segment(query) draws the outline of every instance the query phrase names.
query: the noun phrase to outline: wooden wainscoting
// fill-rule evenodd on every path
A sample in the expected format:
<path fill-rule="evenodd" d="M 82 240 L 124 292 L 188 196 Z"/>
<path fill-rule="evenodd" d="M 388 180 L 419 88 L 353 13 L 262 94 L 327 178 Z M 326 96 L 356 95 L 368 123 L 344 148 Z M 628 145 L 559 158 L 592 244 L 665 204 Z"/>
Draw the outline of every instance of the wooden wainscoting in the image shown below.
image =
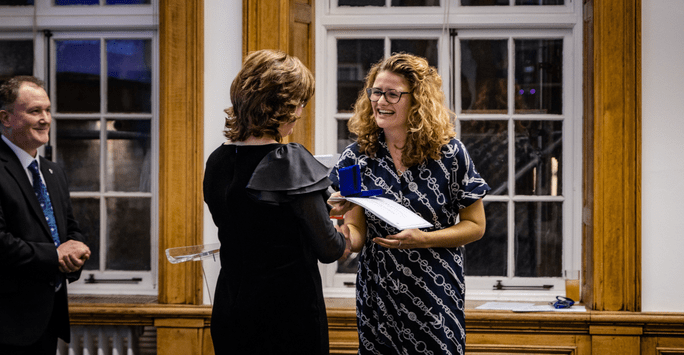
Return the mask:
<path fill-rule="evenodd" d="M 466 310 L 467 344 L 466 353 L 479 355 L 512 354 L 623 355 L 684 355 L 684 313 L 672 313 L 610 312 L 606 311 L 570 312 L 515 313 L 510 311 L 496 311 Z M 213 351 L 209 330 L 211 314 L 211 306 L 144 304 L 72 304 L 70 308 L 72 325 L 132 325 L 155 326 L 157 334 L 157 354 L 212 355 Z M 327 308 L 329 322 L 330 354 L 356 354 L 358 347 L 356 332 L 356 315 L 353 307 Z"/>

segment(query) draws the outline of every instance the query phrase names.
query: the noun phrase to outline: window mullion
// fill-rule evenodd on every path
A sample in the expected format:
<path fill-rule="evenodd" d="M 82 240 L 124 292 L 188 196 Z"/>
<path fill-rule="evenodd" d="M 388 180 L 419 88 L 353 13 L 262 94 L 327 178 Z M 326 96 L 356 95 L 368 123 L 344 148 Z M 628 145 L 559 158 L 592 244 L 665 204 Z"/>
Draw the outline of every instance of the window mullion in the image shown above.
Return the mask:
<path fill-rule="evenodd" d="M 515 267 L 516 263 L 515 256 L 515 201 L 516 182 L 515 177 L 516 173 L 515 162 L 515 137 L 514 98 L 514 57 L 514 40 L 509 36 L 507 44 L 508 51 L 507 56 L 508 63 L 507 68 L 507 98 L 508 106 L 507 110 L 508 116 L 508 160 L 509 166 L 508 173 L 509 187 L 508 192 L 509 196 L 508 221 L 508 276 L 512 278 L 515 277 Z"/>
<path fill-rule="evenodd" d="M 106 185 L 107 165 L 107 120 L 104 114 L 106 111 L 106 95 L 107 79 L 105 74 L 107 70 L 105 41 L 103 37 L 100 37 L 100 93 L 100 125 L 101 129 L 100 152 L 100 215 L 100 271 L 106 272 L 107 244 L 108 233 L 107 226 L 107 206 L 106 195 L 107 189 Z"/>

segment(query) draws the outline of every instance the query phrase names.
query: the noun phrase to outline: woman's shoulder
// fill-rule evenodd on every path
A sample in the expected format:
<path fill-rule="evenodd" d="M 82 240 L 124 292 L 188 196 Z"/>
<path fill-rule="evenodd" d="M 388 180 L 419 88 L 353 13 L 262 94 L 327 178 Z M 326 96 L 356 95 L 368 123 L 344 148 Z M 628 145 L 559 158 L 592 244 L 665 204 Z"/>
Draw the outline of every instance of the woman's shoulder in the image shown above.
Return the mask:
<path fill-rule="evenodd" d="M 297 143 L 289 143 L 278 147 L 267 154 L 258 164 L 247 186 L 247 190 L 258 191 L 281 192 L 289 196 L 327 189 L 330 184 L 328 177 L 329 169 L 315 158 L 305 147 Z M 281 200 L 276 202 L 285 202 Z"/>
<path fill-rule="evenodd" d="M 442 151 L 443 155 L 448 156 L 452 156 L 455 154 L 461 154 L 465 153 L 466 149 L 464 143 L 456 137 L 452 137 L 447 143 L 442 146 Z"/>

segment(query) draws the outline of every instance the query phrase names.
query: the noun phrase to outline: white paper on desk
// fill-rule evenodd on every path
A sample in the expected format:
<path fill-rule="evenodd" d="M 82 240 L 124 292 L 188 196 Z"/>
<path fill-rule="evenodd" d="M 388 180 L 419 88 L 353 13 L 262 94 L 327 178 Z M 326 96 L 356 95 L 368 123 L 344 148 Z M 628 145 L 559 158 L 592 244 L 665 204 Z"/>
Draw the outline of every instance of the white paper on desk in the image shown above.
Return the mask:
<path fill-rule="evenodd" d="M 534 306 L 534 303 L 529 303 L 507 302 L 487 302 L 475 308 L 477 309 L 492 310 L 511 310 L 525 308 L 529 307 Z"/>
<path fill-rule="evenodd" d="M 535 305 L 523 308 L 513 309 L 514 312 L 586 312 L 586 308 L 581 305 L 573 305 L 573 307 L 556 309 L 553 305 L 547 305 Z"/>
<path fill-rule="evenodd" d="M 509 310 L 515 312 L 586 312 L 586 308 L 582 305 L 574 305 L 569 308 L 565 308 L 557 309 L 552 306 L 554 305 L 536 305 L 533 303 L 500 302 L 499 302 L 488 302 L 475 308 L 477 309 L 494 310 Z"/>
<path fill-rule="evenodd" d="M 346 200 L 363 207 L 387 223 L 400 230 L 419 228 L 426 228 L 434 226 L 419 216 L 414 212 L 399 204 L 387 198 L 373 196 L 371 197 L 347 197 Z"/>

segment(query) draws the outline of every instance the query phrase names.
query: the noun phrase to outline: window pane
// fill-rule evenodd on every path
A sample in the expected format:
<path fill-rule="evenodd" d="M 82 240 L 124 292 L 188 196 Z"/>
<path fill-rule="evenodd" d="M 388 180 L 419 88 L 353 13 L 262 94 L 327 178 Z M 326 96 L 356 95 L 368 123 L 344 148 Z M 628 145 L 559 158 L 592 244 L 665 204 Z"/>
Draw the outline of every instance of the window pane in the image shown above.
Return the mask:
<path fill-rule="evenodd" d="M 106 270 L 146 271 L 151 270 L 150 221 L 150 198 L 125 198 L 107 198 L 107 247 Z"/>
<path fill-rule="evenodd" d="M 150 120 L 108 120 L 107 125 L 107 164 L 106 191 L 146 192 L 150 192 L 151 166 L 150 158 L 151 151 Z"/>
<path fill-rule="evenodd" d="M 392 6 L 440 6 L 440 1 L 438 0 L 392 0 L 391 5 Z"/>
<path fill-rule="evenodd" d="M 0 6 L 21 6 L 34 5 L 34 0 L 0 0 Z"/>
<path fill-rule="evenodd" d="M 107 96 L 108 112 L 135 113 L 151 113 L 151 40 L 107 40 L 106 44 L 107 54 L 107 70 L 108 74 L 107 83 L 108 91 Z"/>
<path fill-rule="evenodd" d="M 562 121 L 516 121 L 515 127 L 515 166 L 516 172 L 515 191 L 516 195 L 543 195 L 558 196 L 562 194 Z"/>
<path fill-rule="evenodd" d="M 562 114 L 562 97 L 563 39 L 553 39 L 551 40 L 515 40 L 515 109 L 517 113 Z"/>
<path fill-rule="evenodd" d="M 515 5 L 564 5 L 564 0 L 516 0 Z"/>
<path fill-rule="evenodd" d="M 57 84 L 56 97 L 57 112 L 64 113 L 95 113 L 100 112 L 100 40 L 55 40 L 57 68 L 56 77 Z"/>
<path fill-rule="evenodd" d="M 507 72 L 508 68 L 507 59 L 507 40 L 461 40 L 461 77 L 462 83 L 461 104 L 463 113 L 493 113 L 506 114 L 508 106 L 507 101 Z"/>
<path fill-rule="evenodd" d="M 385 6 L 386 2 L 386 0 L 339 0 L 338 2 L 338 6 Z"/>
<path fill-rule="evenodd" d="M 460 138 L 466 147 L 481 176 L 484 178 L 492 189 L 489 193 L 491 195 L 503 195 L 508 194 L 508 127 L 507 121 L 485 121 L 461 120 L 461 133 Z"/>
<path fill-rule="evenodd" d="M 434 67 L 438 67 L 438 40 L 424 40 L 409 39 L 405 40 L 391 40 L 391 53 L 405 52 L 426 58 L 429 64 Z"/>
<path fill-rule="evenodd" d="M 358 263 L 359 253 L 351 253 L 347 259 L 341 262 L 338 262 L 337 269 L 337 273 L 357 274 L 358 267 Z"/>
<path fill-rule="evenodd" d="M 83 268 L 87 270 L 99 270 L 100 256 L 100 202 L 99 198 L 72 198 L 73 213 L 75 218 L 78 222 L 81 230 L 85 238 L 85 242 L 91 250 L 91 256 Z"/>
<path fill-rule="evenodd" d="M 563 219 L 561 202 L 517 202 L 515 206 L 515 276 L 526 277 L 560 277 L 562 269 L 562 223 Z"/>
<path fill-rule="evenodd" d="M 4 82 L 12 77 L 19 75 L 33 75 L 33 63 L 34 61 L 33 40 L 0 40 L 0 85 Z"/>
<path fill-rule="evenodd" d="M 461 5 L 464 6 L 505 6 L 509 5 L 509 0 L 461 0 Z"/>
<path fill-rule="evenodd" d="M 60 119 L 57 123 L 57 141 L 56 139 L 57 162 L 69 173 L 70 183 L 70 191 L 100 191 L 100 122 L 97 120 L 82 120 Z"/>
<path fill-rule="evenodd" d="M 353 39 L 349 40 L 337 40 L 337 55 L 338 59 L 337 74 L 337 108 L 338 112 L 353 112 L 352 107 L 358 96 L 362 92 L 366 76 L 371 66 L 377 62 L 383 59 L 384 51 L 384 41 L 381 39 Z"/>
<path fill-rule="evenodd" d="M 507 270 L 508 231 L 507 222 L 507 202 L 496 202 L 484 201 L 487 228 L 483 237 L 479 240 L 465 246 L 465 255 L 464 268 L 466 276 L 507 276 Z"/>
<path fill-rule="evenodd" d="M 146 4 L 150 4 L 150 0 L 106 0 L 106 5 L 133 5 Z"/>
<path fill-rule="evenodd" d="M 356 137 L 351 135 L 347 126 L 348 120 L 337 120 L 337 143 L 338 141 L 337 148 L 337 152 L 341 153 L 347 146 L 355 141 Z"/>
<path fill-rule="evenodd" d="M 99 0 L 54 0 L 54 4 L 58 6 L 81 5 L 99 5 Z"/>

